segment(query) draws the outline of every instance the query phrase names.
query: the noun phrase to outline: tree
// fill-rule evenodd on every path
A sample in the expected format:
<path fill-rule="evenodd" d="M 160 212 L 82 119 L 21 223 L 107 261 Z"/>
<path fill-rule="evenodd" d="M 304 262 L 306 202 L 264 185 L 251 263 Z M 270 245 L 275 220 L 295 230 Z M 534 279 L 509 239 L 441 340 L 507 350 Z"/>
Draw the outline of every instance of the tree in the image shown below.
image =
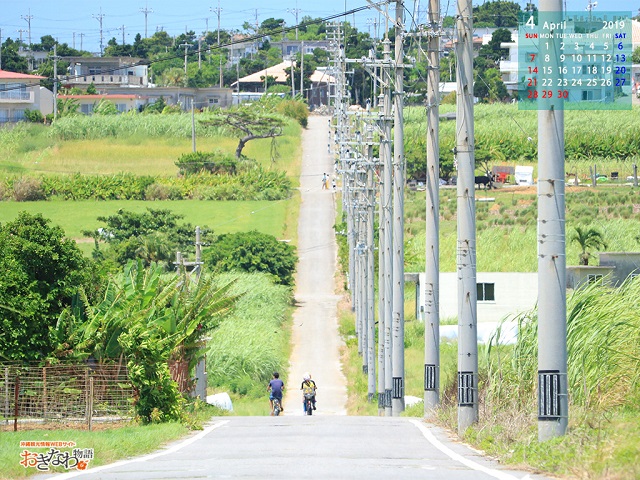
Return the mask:
<path fill-rule="evenodd" d="M 119 113 L 114 103 L 106 98 L 102 98 L 94 107 L 93 113 L 97 115 L 116 115 Z"/>
<path fill-rule="evenodd" d="M 49 340 L 49 329 L 55 325 L 61 312 L 72 303 L 72 298 L 83 281 L 83 270 L 85 261 L 75 242 L 64 237 L 64 231 L 59 227 L 49 225 L 49 221 L 41 215 L 31 215 L 22 211 L 16 219 L 0 227 L 0 267 L 4 273 L 0 288 L 0 303 L 2 310 L 0 321 L 0 358 L 25 361 L 42 359 L 49 355 L 55 347 Z"/>
<path fill-rule="evenodd" d="M 248 272 L 264 272 L 273 275 L 276 283 L 286 285 L 293 285 L 295 268 L 297 259 L 294 248 L 289 244 L 279 241 L 271 235 L 262 233 L 254 230 L 254 231 L 220 235 L 203 254 L 205 264 L 211 267 L 214 271 L 223 272 L 237 270 Z"/>
<path fill-rule="evenodd" d="M 101 216 L 97 218 L 100 222 L 105 222 L 106 226 L 96 231 L 83 232 L 88 236 L 106 242 L 110 247 L 104 255 L 122 266 L 130 260 L 139 259 L 143 260 L 145 266 L 155 262 L 165 262 L 167 266 L 177 251 L 190 253 L 194 251 L 194 241 L 195 227 L 188 223 L 180 224 L 179 220 L 184 216 L 175 214 L 167 209 L 154 209 L 148 208 L 147 212 L 139 213 L 119 209 L 116 214 L 108 217 Z M 203 242 L 209 242 L 210 231 L 204 226 L 201 231 Z"/>
<path fill-rule="evenodd" d="M 595 228 L 591 227 L 587 227 L 583 228 L 577 225 L 574 229 L 574 233 L 571 238 L 571 242 L 577 243 L 581 249 L 581 252 L 579 256 L 579 265 L 588 265 L 591 254 L 587 251 L 590 249 L 599 249 L 608 247 L 601 232 Z"/>
<path fill-rule="evenodd" d="M 481 27 L 503 27 L 510 28 L 517 27 L 520 13 L 522 12 L 520 5 L 515 2 L 499 0 L 484 2 L 484 3 L 473 8 L 473 20 L 474 26 Z"/>
<path fill-rule="evenodd" d="M 249 141 L 257 139 L 274 138 L 282 135 L 282 130 L 286 122 L 280 116 L 261 112 L 254 108 L 247 106 L 241 106 L 239 107 L 219 112 L 217 115 L 210 119 L 200 121 L 204 124 L 209 126 L 224 127 L 230 130 L 233 135 L 240 137 L 239 141 L 235 154 L 236 158 L 241 158 L 243 149 Z"/>
<path fill-rule="evenodd" d="M 503 100 L 509 96 L 506 87 L 498 70 L 493 67 L 482 72 L 477 72 L 475 76 L 474 91 L 474 95 L 479 98 L 490 102 Z"/>
<path fill-rule="evenodd" d="M 26 57 L 23 57 L 18 54 L 20 44 L 19 41 L 14 41 L 10 38 L 7 38 L 1 47 L 2 49 L 2 69 L 6 71 L 21 73 L 28 73 L 28 61 Z"/>

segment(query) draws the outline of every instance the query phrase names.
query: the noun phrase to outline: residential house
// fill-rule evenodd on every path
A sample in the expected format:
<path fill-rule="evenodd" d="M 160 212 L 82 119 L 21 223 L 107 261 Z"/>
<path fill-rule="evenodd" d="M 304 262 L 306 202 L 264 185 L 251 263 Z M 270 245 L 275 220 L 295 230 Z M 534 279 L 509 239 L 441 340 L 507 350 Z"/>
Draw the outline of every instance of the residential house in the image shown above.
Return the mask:
<path fill-rule="evenodd" d="M 153 103 L 162 97 L 167 105 L 180 105 L 183 110 L 190 111 L 193 103 L 194 108 L 198 110 L 206 108 L 226 108 L 232 105 L 232 90 L 228 88 L 211 87 L 207 88 L 165 87 L 158 87 L 152 86 L 139 91 L 133 92 L 142 95 L 145 99 L 145 103 Z M 131 93 L 131 89 L 111 87 L 113 88 L 104 89 L 105 93 L 121 95 Z"/>
<path fill-rule="evenodd" d="M 138 110 L 147 103 L 147 98 L 134 94 L 93 94 L 91 95 L 58 95 L 58 99 L 63 101 L 68 100 L 72 100 L 78 103 L 80 112 L 86 115 L 91 115 L 96 107 L 103 99 L 114 103 L 118 112 L 123 113 L 133 110 Z"/>
<path fill-rule="evenodd" d="M 476 272 L 477 296 L 477 323 L 498 322 L 507 317 L 531 310 L 536 306 L 538 298 L 538 273 L 500 272 Z M 590 283 L 599 282 L 614 288 L 619 286 L 628 279 L 640 276 L 640 252 L 599 252 L 599 265 L 574 265 L 566 267 L 566 289 L 571 290 Z M 439 315 L 441 319 L 455 318 L 458 314 L 458 274 L 454 272 L 440 272 L 439 281 Z M 416 318 L 423 321 L 426 306 L 425 291 L 426 273 L 405 273 L 405 282 L 416 282 Z"/>
<path fill-rule="evenodd" d="M 142 59 L 130 57 L 66 57 L 63 59 L 70 62 L 67 74 L 58 76 L 61 85 L 67 88 L 76 87 L 85 89 L 92 83 L 98 90 L 113 87 L 143 88 L 149 86 L 148 67 Z"/>
<path fill-rule="evenodd" d="M 231 87 L 238 87 L 238 90 L 244 92 L 265 92 L 265 79 L 272 76 L 276 84 L 285 85 L 290 85 L 291 80 L 290 79 L 291 68 L 296 64 L 290 60 L 288 60 L 246 76 L 241 78 L 232 84 Z"/>
<path fill-rule="evenodd" d="M 277 41 L 271 42 L 271 47 L 273 47 L 281 49 L 283 59 L 289 60 L 300 52 L 302 51 L 305 55 L 313 53 L 316 48 L 319 48 L 323 50 L 328 51 L 330 47 L 330 43 L 329 40 L 308 40 L 304 41 L 298 40 L 286 40 L 282 41 Z"/>
<path fill-rule="evenodd" d="M 248 35 L 238 34 L 233 34 L 231 40 L 229 47 L 225 47 L 229 49 L 229 63 L 232 65 L 237 65 L 242 58 L 251 58 L 257 53 L 260 46 L 261 46 L 261 42 Z"/>
<path fill-rule="evenodd" d="M 53 113 L 53 96 L 52 92 L 45 88 L 40 86 L 40 82 L 44 77 L 0 70 L 0 124 L 11 122 L 16 122 L 24 120 L 25 110 L 39 110 L 44 116 Z"/>

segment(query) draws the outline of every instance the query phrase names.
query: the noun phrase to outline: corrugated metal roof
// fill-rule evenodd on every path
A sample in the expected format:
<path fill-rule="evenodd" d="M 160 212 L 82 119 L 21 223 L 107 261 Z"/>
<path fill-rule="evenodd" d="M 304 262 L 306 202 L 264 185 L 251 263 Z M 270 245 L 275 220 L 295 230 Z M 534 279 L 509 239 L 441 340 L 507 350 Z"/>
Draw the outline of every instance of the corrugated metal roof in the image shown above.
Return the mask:
<path fill-rule="evenodd" d="M 22 80 L 39 80 L 44 79 L 47 77 L 26 74 L 13 72 L 2 70 L 0 70 L 0 79 L 11 80 L 17 79 Z"/>
<path fill-rule="evenodd" d="M 286 61 L 281 63 L 239 79 L 239 83 L 259 83 L 264 82 L 264 78 L 267 76 L 274 77 L 277 83 L 287 83 L 289 80 L 286 71 L 291 69 L 292 61 Z"/>

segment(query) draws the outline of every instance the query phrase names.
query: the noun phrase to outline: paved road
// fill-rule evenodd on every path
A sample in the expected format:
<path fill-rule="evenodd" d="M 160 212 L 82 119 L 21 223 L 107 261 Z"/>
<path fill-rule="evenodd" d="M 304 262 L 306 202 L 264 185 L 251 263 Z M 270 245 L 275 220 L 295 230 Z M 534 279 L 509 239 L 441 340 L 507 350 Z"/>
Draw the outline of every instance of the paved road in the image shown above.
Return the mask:
<path fill-rule="evenodd" d="M 286 413 L 302 415 L 302 399 L 300 387 L 304 373 L 309 371 L 318 386 L 317 399 L 321 414 L 346 414 L 346 381 L 340 367 L 340 337 L 338 333 L 337 308 L 339 297 L 336 293 L 335 277 L 337 256 L 337 249 L 333 227 L 335 222 L 335 200 L 330 181 L 326 190 L 322 188 L 322 174 L 333 175 L 333 161 L 328 152 L 329 134 L 328 117 L 310 116 L 308 129 L 304 132 L 302 141 L 303 153 L 300 183 L 301 203 L 298 228 L 298 252 L 299 260 L 297 268 L 295 298 L 297 306 L 293 320 L 292 340 L 293 348 L 290 360 L 289 378 L 284 401 Z"/>
<path fill-rule="evenodd" d="M 54 476 L 58 480 L 80 476 L 86 479 L 196 479 L 200 478 L 335 479 L 420 479 L 445 480 L 492 479 L 511 480 L 528 478 L 527 473 L 506 471 L 465 446 L 449 440 L 444 432 L 417 419 L 382 417 L 346 417 L 346 389 L 339 358 L 340 343 L 336 318 L 337 300 L 335 280 L 336 250 L 333 228 L 335 213 L 333 191 L 322 189 L 322 173 L 332 173 L 332 162 L 327 152 L 328 130 L 327 117 L 311 117 L 309 129 L 304 133 L 301 184 L 302 202 L 299 227 L 299 262 L 295 298 L 298 305 L 294 316 L 292 353 L 284 417 L 228 417 L 215 419 L 205 430 L 154 454 L 101 467 Z M 303 416 L 299 383 L 305 371 L 310 371 L 319 384 L 317 416 Z"/>
<path fill-rule="evenodd" d="M 52 477 L 61 480 L 80 476 L 84 479 L 116 479 L 120 480 L 225 478 L 242 479 L 367 479 L 491 480 L 542 479 L 537 476 L 505 470 L 462 445 L 449 441 L 442 431 L 416 420 L 390 417 L 351 417 L 335 416 L 233 417 L 216 419 L 207 429 L 166 450 L 144 457 L 90 470 L 83 474 L 70 473 Z"/>

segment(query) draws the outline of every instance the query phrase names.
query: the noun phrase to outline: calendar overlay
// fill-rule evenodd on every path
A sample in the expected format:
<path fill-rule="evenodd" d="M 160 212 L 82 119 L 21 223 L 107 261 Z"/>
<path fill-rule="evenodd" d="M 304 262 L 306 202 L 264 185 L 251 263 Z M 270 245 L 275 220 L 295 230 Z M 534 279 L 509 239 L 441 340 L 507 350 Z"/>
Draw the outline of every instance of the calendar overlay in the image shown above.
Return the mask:
<path fill-rule="evenodd" d="M 632 28 L 630 12 L 604 12 L 587 11 L 583 12 L 525 12 L 521 18 L 518 39 L 518 109 L 533 110 L 563 109 L 568 110 L 630 110 L 632 103 Z"/>

